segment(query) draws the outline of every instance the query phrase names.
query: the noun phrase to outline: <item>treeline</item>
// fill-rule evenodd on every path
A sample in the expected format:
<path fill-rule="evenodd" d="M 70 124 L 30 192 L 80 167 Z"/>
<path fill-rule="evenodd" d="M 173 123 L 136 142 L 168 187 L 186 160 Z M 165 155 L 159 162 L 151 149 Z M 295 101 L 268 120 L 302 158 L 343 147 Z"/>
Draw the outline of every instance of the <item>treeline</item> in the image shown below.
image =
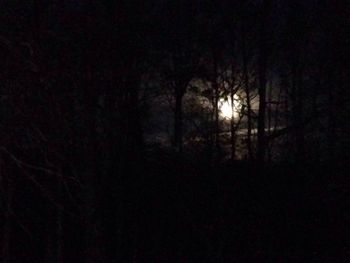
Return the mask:
<path fill-rule="evenodd" d="M 169 25 L 162 23 L 154 45 L 158 44 L 155 53 L 162 57 L 158 61 L 152 56 L 153 70 L 148 75 L 152 79 L 144 89 L 149 88 L 149 93 L 160 93 L 158 100 L 148 102 L 148 108 L 157 108 L 161 100 L 169 102 L 172 118 L 166 122 L 174 127 L 161 130 L 170 134 L 173 147 L 179 152 L 183 151 L 184 140 L 195 138 L 204 140 L 210 160 L 220 157 L 222 139 L 220 134 L 230 126 L 231 159 L 237 159 L 237 151 L 242 151 L 237 144 L 239 129 L 247 129 L 244 141 L 244 158 L 265 162 L 274 159 L 295 162 L 311 161 L 313 162 L 335 160 L 346 153 L 346 126 L 340 119 L 346 119 L 347 105 L 342 99 L 346 89 L 338 90 L 341 86 L 346 86 L 347 80 L 328 68 L 347 68 L 346 29 L 347 19 L 341 15 L 341 7 L 325 2 L 312 2 L 304 3 L 296 1 L 285 3 L 270 1 L 254 1 L 243 3 L 222 1 L 218 3 L 210 1 L 196 5 L 177 4 L 187 11 L 175 17 L 165 11 L 157 12 L 164 15 L 164 21 L 171 21 Z M 220 118 L 220 104 L 222 100 L 234 101 L 239 104 L 239 109 L 234 109 L 235 105 L 231 104 L 232 110 L 237 116 L 229 120 Z M 337 29 L 331 33 L 331 24 Z M 152 124 L 158 123 L 156 115 Z M 334 58 L 341 55 L 344 59 Z M 175 6 L 167 8 L 177 10 Z M 340 81 L 343 85 L 334 84 Z"/>
<path fill-rule="evenodd" d="M 249 159 L 264 163 L 275 138 L 283 136 L 286 156 L 291 160 L 302 163 L 307 160 L 337 162 L 348 159 L 349 104 L 347 100 L 349 77 L 347 73 L 349 52 L 348 45 L 349 8 L 346 4 L 336 5 L 329 1 L 166 1 L 160 0 L 142 1 L 120 1 L 114 4 L 104 1 L 33 1 L 22 4 L 6 0 L 1 3 L 0 25 L 1 137 L 0 153 L 1 261 L 5 263 L 18 262 L 130 262 L 136 249 L 131 219 L 134 215 L 133 204 L 140 188 L 147 179 L 148 172 L 144 159 L 147 146 L 144 139 L 145 129 L 144 123 L 149 117 L 150 100 L 142 96 L 143 88 L 148 95 L 169 90 L 174 111 L 173 120 L 173 148 L 181 154 L 184 146 L 183 105 L 184 96 L 192 89 L 200 96 L 208 98 L 210 131 L 208 136 L 209 154 L 220 150 L 220 132 L 219 100 L 239 95 L 242 106 L 239 114 L 245 121 L 247 130 L 246 145 Z M 235 159 L 235 138 L 239 125 L 233 117 L 230 122 L 232 158 Z M 193 89 L 195 82 L 204 82 L 207 88 Z M 257 111 L 252 110 L 252 99 L 257 101 Z M 281 130 L 272 128 L 279 123 L 285 127 Z M 252 131 L 257 128 L 256 141 Z"/>

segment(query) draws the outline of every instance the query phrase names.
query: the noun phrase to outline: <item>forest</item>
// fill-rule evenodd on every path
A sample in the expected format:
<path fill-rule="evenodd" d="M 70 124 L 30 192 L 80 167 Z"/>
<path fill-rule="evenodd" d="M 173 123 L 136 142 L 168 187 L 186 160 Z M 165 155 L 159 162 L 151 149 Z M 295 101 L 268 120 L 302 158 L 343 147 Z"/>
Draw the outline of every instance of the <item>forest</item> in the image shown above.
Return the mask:
<path fill-rule="evenodd" d="M 23 263 L 194 262 L 347 262 L 350 258 L 350 182 L 348 175 L 350 156 L 350 64 L 350 2 L 337 0 L 123 0 L 118 1 L 66 0 L 33 0 L 21 1 L 3 0 L 0 4 L 0 263 Z"/>

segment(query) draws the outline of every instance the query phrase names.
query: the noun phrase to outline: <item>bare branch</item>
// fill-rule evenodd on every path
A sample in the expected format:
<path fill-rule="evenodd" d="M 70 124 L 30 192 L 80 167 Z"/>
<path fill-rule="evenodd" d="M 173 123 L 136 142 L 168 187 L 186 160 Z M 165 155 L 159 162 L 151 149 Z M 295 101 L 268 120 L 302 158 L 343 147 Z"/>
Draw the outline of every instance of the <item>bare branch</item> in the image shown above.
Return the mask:
<path fill-rule="evenodd" d="M 23 167 L 29 168 L 35 170 L 44 172 L 51 175 L 55 175 L 60 178 L 62 179 L 63 178 L 69 179 L 76 182 L 77 183 L 81 186 L 81 182 L 78 180 L 76 178 L 62 175 L 62 174 L 52 170 L 45 167 L 40 166 L 27 163 L 17 158 L 16 156 L 6 149 L 6 147 L 1 146 L 0 148 L 10 156 L 12 160 L 14 160 L 18 166 Z"/>

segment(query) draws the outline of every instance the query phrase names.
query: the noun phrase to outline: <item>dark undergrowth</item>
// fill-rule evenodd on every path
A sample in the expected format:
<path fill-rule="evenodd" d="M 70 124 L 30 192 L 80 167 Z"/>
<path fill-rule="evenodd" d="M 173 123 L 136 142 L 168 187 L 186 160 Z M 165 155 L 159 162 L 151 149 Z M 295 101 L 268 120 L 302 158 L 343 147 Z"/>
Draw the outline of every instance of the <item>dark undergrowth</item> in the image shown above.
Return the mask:
<path fill-rule="evenodd" d="M 350 247 L 348 242 L 350 217 L 349 209 L 350 199 L 350 183 L 345 165 L 315 164 L 300 165 L 286 164 L 267 165 L 263 168 L 249 162 L 241 162 L 221 164 L 215 167 L 200 163 L 195 164 L 187 161 L 180 161 L 176 158 L 165 161 L 163 155 L 152 159 L 161 163 L 150 162 L 144 171 L 147 175 L 143 184 L 141 184 L 134 205 L 134 214 L 131 224 L 135 231 L 133 236 L 134 248 L 133 255 L 135 262 L 310 262 L 344 262 L 350 255 Z"/>
<path fill-rule="evenodd" d="M 251 162 L 230 162 L 213 165 L 203 161 L 193 161 L 180 158 L 175 154 L 160 151 L 147 154 L 149 158 L 125 166 L 123 181 L 114 181 L 100 189 L 101 196 L 97 211 L 93 214 L 98 232 L 90 251 L 86 251 L 86 241 L 85 222 L 67 213 L 75 205 L 66 199 L 63 213 L 61 247 L 63 262 L 85 262 L 88 254 L 102 259 L 96 262 L 286 262 L 347 262 L 350 257 L 349 235 L 350 213 L 350 182 L 347 172 L 347 165 L 321 164 L 270 164 L 263 167 Z M 51 229 L 55 229 L 57 214 L 55 207 L 44 195 L 33 188 L 32 184 L 23 183 L 16 194 L 18 199 L 16 220 L 12 222 L 12 235 L 11 244 L 12 262 L 51 262 L 47 254 L 55 250 L 55 237 L 50 237 Z"/>

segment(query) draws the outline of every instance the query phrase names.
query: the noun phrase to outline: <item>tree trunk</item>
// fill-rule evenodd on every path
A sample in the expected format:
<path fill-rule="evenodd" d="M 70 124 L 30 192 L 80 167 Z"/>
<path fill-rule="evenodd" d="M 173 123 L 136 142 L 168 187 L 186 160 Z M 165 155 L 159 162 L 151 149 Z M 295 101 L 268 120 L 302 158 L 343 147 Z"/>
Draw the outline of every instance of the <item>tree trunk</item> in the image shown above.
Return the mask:
<path fill-rule="evenodd" d="M 130 230 L 132 226 L 131 216 L 132 214 L 131 207 L 124 204 L 132 199 L 137 183 L 135 176 L 138 175 L 138 171 L 141 160 L 142 147 L 143 143 L 141 126 L 139 117 L 138 96 L 138 89 L 140 79 L 137 74 L 132 73 L 135 69 L 130 67 L 129 74 L 122 80 L 118 79 L 114 85 L 118 87 L 118 94 L 114 93 L 114 90 L 109 90 L 106 106 L 106 112 L 107 120 L 105 128 L 107 136 L 103 152 L 105 152 L 106 160 L 103 160 L 105 169 L 100 185 L 99 199 L 100 203 L 100 216 L 103 229 L 104 239 L 104 253 L 107 259 L 103 262 L 120 262 L 132 257 L 133 248 L 131 246 L 132 237 Z"/>
<path fill-rule="evenodd" d="M 220 136 L 219 117 L 219 86 L 217 80 L 217 67 L 216 63 L 213 64 L 215 64 L 214 68 L 214 72 L 213 85 L 215 97 L 214 98 L 214 111 L 215 117 L 214 122 L 215 120 L 214 127 L 215 131 L 214 132 L 215 134 L 214 139 L 215 137 L 215 142 L 216 154 L 218 155 L 220 151 Z"/>
<path fill-rule="evenodd" d="M 242 25 L 242 54 L 243 70 L 244 86 L 246 95 L 247 111 L 247 141 L 248 155 L 250 159 L 253 159 L 252 142 L 252 138 L 251 140 L 252 134 L 252 125 L 251 106 L 250 89 L 248 72 L 246 42 L 245 30 Z"/>
<path fill-rule="evenodd" d="M 267 58 L 268 60 L 267 51 L 267 34 L 266 30 L 268 19 L 269 0 L 264 0 L 262 4 L 262 11 L 260 24 L 259 41 L 259 59 L 258 63 L 259 87 L 258 91 L 259 95 L 259 106 L 258 121 L 257 150 L 257 158 L 260 163 L 264 163 L 266 151 L 265 125 L 266 105 L 266 76 Z"/>
<path fill-rule="evenodd" d="M 300 58 L 299 59 L 299 54 L 296 54 L 295 58 L 293 58 L 292 65 L 292 105 L 293 127 L 293 131 L 295 146 L 295 160 L 298 162 L 304 162 L 305 144 L 304 138 L 303 115 L 303 102 L 302 79 L 302 71 L 301 66 L 299 62 Z"/>
<path fill-rule="evenodd" d="M 220 152 L 220 137 L 219 116 L 219 102 L 220 96 L 219 92 L 218 75 L 218 54 L 217 49 L 214 43 L 212 49 L 213 69 L 211 77 L 211 83 L 213 91 L 213 106 L 214 128 L 214 136 L 215 158 L 215 162 L 216 162 Z"/>
<path fill-rule="evenodd" d="M 259 100 L 259 106 L 258 123 L 257 148 L 258 146 L 257 157 L 258 161 L 262 163 L 263 161 L 264 163 L 266 149 L 265 128 L 265 122 L 266 102 L 266 78 L 260 75 L 259 99 Z"/>
<path fill-rule="evenodd" d="M 272 86 L 271 84 L 268 90 L 268 102 L 267 117 L 267 123 L 268 121 L 267 128 L 267 133 L 268 135 L 266 136 L 265 137 L 265 144 L 267 152 L 267 156 L 268 162 L 270 162 L 272 158 L 272 148 L 270 147 L 271 145 L 267 139 L 267 136 L 271 136 L 269 135 L 271 134 L 272 118 Z"/>
<path fill-rule="evenodd" d="M 3 207 L 4 205 L 4 220 L 2 232 L 2 239 L 1 244 L 2 242 L 1 250 L 2 262 L 6 263 L 10 263 L 11 258 L 10 251 L 10 247 L 11 225 L 11 214 L 12 208 L 13 190 L 14 192 L 13 186 L 13 182 L 10 174 L 9 172 L 7 177 L 5 182 L 5 178 L 4 169 L 3 165 L 4 165 L 2 158 L 1 161 L 0 180 L 0 184 L 1 190 L 2 190 L 5 197 Z"/>
<path fill-rule="evenodd" d="M 81 177 L 84 184 L 83 197 L 84 203 L 81 211 L 85 222 L 85 244 L 84 255 L 86 263 L 93 263 L 104 262 L 101 245 L 99 241 L 99 225 L 98 218 L 96 218 L 97 204 L 97 191 L 98 167 L 98 135 L 96 131 L 97 121 L 98 90 L 95 86 L 92 65 L 87 65 L 86 80 L 83 84 L 87 89 L 85 96 L 85 105 L 84 120 L 86 127 L 85 135 L 86 145 L 81 153 L 84 158 L 85 163 L 82 166 Z"/>
<path fill-rule="evenodd" d="M 230 94 L 231 100 L 231 109 L 232 113 L 230 122 L 231 140 L 231 160 L 235 160 L 236 156 L 236 132 L 235 127 L 234 110 L 235 110 L 234 105 L 234 91 L 235 90 L 231 89 L 231 96 Z"/>
<path fill-rule="evenodd" d="M 235 160 L 236 156 L 236 136 L 235 121 L 234 114 L 235 110 L 234 101 L 234 96 L 236 92 L 234 88 L 235 82 L 235 74 L 234 76 L 235 68 L 233 62 L 232 65 L 231 69 L 232 73 L 232 82 L 230 88 L 231 109 L 231 111 L 232 113 L 230 122 L 231 140 L 231 160 Z"/>
<path fill-rule="evenodd" d="M 326 131 L 327 137 L 327 145 L 328 159 L 331 163 L 335 161 L 335 143 L 336 139 L 335 124 L 335 109 L 334 90 L 337 88 L 332 85 L 334 85 L 332 82 L 334 81 L 328 81 L 328 83 L 331 83 L 328 88 L 327 90 L 328 92 L 328 97 L 327 118 L 327 133 Z"/>
<path fill-rule="evenodd" d="M 259 104 L 258 123 L 257 146 L 257 158 L 260 163 L 264 162 L 266 149 L 265 134 L 265 125 L 266 103 L 266 57 L 264 54 L 260 54 L 259 71 L 259 87 L 258 91 L 259 95 Z M 260 51 L 263 52 L 265 51 Z"/>
<path fill-rule="evenodd" d="M 174 133 L 174 145 L 177 152 L 182 153 L 183 141 L 183 115 L 182 102 L 184 94 L 181 87 L 176 87 L 175 90 L 175 104 Z"/>
<path fill-rule="evenodd" d="M 297 96 L 298 100 L 296 112 L 297 123 L 297 127 L 298 127 L 296 131 L 297 133 L 296 141 L 297 147 L 297 153 L 298 161 L 300 162 L 304 162 L 305 160 L 305 138 L 304 117 L 304 102 L 303 81 L 303 74 L 301 66 L 300 66 L 297 77 L 298 83 L 297 92 Z"/>
<path fill-rule="evenodd" d="M 56 209 L 56 220 L 55 224 L 56 230 L 55 232 L 56 236 L 56 263 L 63 263 L 63 250 L 62 252 L 63 244 L 63 227 L 62 223 L 63 219 L 63 213 L 61 209 L 57 208 Z M 62 197 L 62 183 L 60 178 L 58 178 L 57 183 L 57 190 L 60 197 L 61 199 Z"/>

